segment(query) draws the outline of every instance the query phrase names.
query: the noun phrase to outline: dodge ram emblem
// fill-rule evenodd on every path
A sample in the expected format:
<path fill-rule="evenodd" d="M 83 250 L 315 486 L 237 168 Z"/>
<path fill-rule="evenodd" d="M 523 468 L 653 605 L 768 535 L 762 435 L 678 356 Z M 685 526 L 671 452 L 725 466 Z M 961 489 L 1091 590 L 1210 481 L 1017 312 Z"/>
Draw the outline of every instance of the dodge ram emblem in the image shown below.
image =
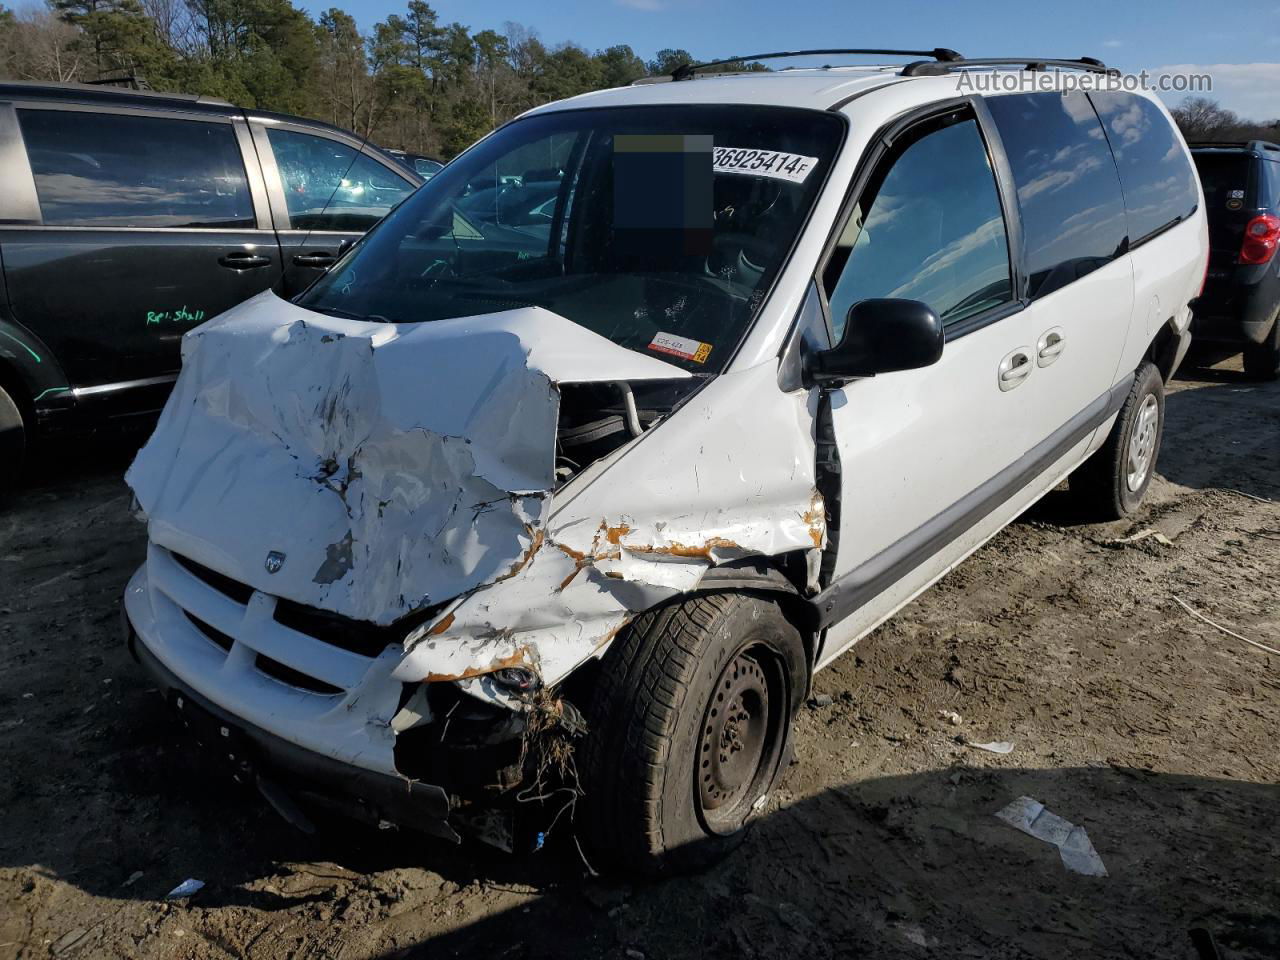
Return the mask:
<path fill-rule="evenodd" d="M 286 557 L 284 553 L 277 551 L 270 551 L 267 555 L 264 565 L 269 574 L 275 574 L 281 569 L 285 561 Z"/>

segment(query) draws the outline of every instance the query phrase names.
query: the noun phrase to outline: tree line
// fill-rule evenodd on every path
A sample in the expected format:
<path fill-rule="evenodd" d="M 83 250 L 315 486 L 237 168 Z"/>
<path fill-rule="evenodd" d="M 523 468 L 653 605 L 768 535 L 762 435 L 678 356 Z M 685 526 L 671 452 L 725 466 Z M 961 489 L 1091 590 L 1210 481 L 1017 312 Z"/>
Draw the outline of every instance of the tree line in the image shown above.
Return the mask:
<path fill-rule="evenodd" d="M 345 11 L 332 7 L 313 19 L 289 0 L 47 0 L 46 5 L 13 10 L 0 6 L 0 78 L 48 81 L 135 81 L 152 89 L 217 96 L 243 107 L 285 112 L 320 119 L 351 129 L 383 145 L 449 158 L 498 124 L 535 105 L 597 89 L 626 85 L 644 76 L 667 73 L 694 59 L 687 50 L 665 49 L 646 62 L 624 43 L 593 52 L 571 43 L 547 46 L 534 30 L 516 23 L 475 31 L 457 22 L 444 23 L 425 0 L 410 0 L 403 13 L 390 15 L 365 33 Z"/>
<path fill-rule="evenodd" d="M 1212 142 L 1262 140 L 1280 144 L 1280 118 L 1262 122 L 1245 119 L 1211 99 L 1203 97 L 1188 97 L 1171 111 L 1187 141 L 1207 141 Z"/>
<path fill-rule="evenodd" d="M 313 19 L 289 0 L 44 0 L 44 4 L 13 11 L 0 4 L 0 78 L 49 81 L 138 80 L 153 89 L 218 96 L 243 107 L 285 112 L 326 120 L 387 146 L 449 158 L 500 123 L 536 105 L 593 90 L 625 85 L 647 75 L 666 74 L 694 58 L 684 49 L 664 49 L 646 63 L 625 43 L 592 52 L 570 42 L 548 47 L 534 30 L 515 22 L 477 31 L 457 22 L 444 23 L 425 0 L 409 0 L 403 13 L 390 15 L 365 33 L 348 13 L 334 6 Z M 1190 140 L 1280 140 L 1280 120 L 1258 123 L 1244 119 L 1209 98 L 1189 97 L 1172 113 Z M 722 69 L 766 69 L 758 63 L 734 63 Z"/>

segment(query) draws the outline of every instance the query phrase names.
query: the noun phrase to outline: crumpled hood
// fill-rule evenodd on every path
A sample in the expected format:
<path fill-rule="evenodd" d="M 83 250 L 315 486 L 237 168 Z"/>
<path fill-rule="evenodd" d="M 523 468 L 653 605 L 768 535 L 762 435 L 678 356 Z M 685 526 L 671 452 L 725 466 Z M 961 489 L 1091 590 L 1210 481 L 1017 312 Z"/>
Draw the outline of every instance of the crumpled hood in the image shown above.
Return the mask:
<path fill-rule="evenodd" d="M 534 307 L 481 316 L 405 325 L 353 321 L 316 314 L 265 293 L 185 335 L 182 373 L 154 432 L 125 476 L 147 515 L 151 540 L 263 591 L 346 616 L 382 624 L 517 573 L 540 543 L 553 479 L 560 383 L 688 378 L 689 374 L 671 364 L 627 350 L 552 312 Z M 284 555 L 276 573 L 268 570 L 268 554 Z"/>

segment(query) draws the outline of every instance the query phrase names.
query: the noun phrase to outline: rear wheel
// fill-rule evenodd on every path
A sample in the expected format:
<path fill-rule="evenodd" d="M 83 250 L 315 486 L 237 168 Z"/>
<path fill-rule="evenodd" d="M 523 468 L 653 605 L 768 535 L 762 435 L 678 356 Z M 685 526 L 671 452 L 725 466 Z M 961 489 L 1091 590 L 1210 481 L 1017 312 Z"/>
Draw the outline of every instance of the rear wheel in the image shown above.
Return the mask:
<path fill-rule="evenodd" d="M 16 403 L 4 389 L 0 387 L 0 490 L 15 482 L 21 470 L 25 455 L 27 439 L 24 422 Z"/>
<path fill-rule="evenodd" d="M 1280 312 L 1272 323 L 1271 332 L 1261 344 L 1247 344 L 1243 352 L 1243 364 L 1246 374 L 1253 379 L 1268 381 L 1280 378 Z"/>
<path fill-rule="evenodd" d="M 1164 383 L 1158 368 L 1147 361 L 1138 370 L 1132 388 L 1105 443 L 1070 476 L 1069 493 L 1084 514 L 1099 521 L 1124 518 L 1139 507 L 1153 476 L 1162 436 L 1164 413 Z"/>
<path fill-rule="evenodd" d="M 627 871 L 655 874 L 700 869 L 727 855 L 743 838 L 749 821 L 775 784 L 786 762 L 791 721 L 807 684 L 807 661 L 801 637 L 776 604 L 757 596 L 729 593 L 699 596 L 649 612 L 638 618 L 607 652 L 587 713 L 588 731 L 582 770 L 587 844 L 601 863 Z"/>

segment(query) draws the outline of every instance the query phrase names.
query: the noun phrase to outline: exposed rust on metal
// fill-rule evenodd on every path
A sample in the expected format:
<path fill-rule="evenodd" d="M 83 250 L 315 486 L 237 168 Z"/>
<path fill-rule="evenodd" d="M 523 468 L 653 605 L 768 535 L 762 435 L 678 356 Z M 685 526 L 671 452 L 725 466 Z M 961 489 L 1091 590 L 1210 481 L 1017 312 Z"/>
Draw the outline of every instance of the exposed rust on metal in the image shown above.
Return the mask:
<path fill-rule="evenodd" d="M 616 545 L 620 545 L 621 538 L 627 534 L 632 529 L 627 523 L 622 523 L 612 527 L 606 527 L 605 532 L 606 540 L 610 543 Z"/>
<path fill-rule="evenodd" d="M 811 501 L 810 509 L 801 515 L 803 520 L 809 529 L 809 533 L 815 548 L 821 549 L 825 538 L 826 524 L 825 505 L 820 494 L 815 493 Z"/>
<path fill-rule="evenodd" d="M 530 545 L 512 567 L 502 575 L 494 578 L 493 583 L 498 583 L 509 579 L 522 571 L 543 544 L 545 533 L 542 528 L 534 529 L 530 524 L 525 524 L 525 530 L 530 539 Z"/>
<path fill-rule="evenodd" d="M 433 673 L 427 674 L 421 682 L 428 683 L 458 681 L 476 677 L 513 667 L 523 667 L 535 670 L 528 646 L 521 646 L 515 650 L 508 656 L 495 659 L 485 666 L 472 666 L 459 673 L 453 674 Z"/>
<path fill-rule="evenodd" d="M 664 545 L 627 545 L 626 550 L 636 553 L 664 555 L 676 557 L 713 559 L 711 552 L 718 549 L 725 550 L 739 550 L 743 549 L 737 542 L 720 537 L 713 537 L 701 544 L 692 545 L 675 542 Z"/>
<path fill-rule="evenodd" d="M 446 631 L 453 623 L 455 619 L 455 615 L 451 612 L 442 618 L 428 631 L 430 635 L 437 635 Z"/>

